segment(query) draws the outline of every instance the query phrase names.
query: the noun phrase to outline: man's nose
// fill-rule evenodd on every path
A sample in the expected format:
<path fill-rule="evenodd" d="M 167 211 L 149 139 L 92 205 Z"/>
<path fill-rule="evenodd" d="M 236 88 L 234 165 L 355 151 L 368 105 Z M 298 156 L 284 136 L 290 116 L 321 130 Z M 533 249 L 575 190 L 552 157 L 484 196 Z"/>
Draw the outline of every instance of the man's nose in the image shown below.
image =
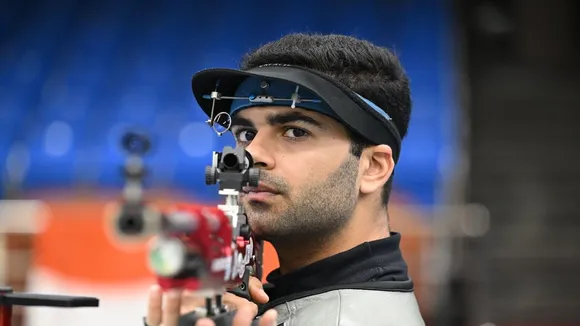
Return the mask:
<path fill-rule="evenodd" d="M 255 166 L 266 169 L 273 169 L 275 165 L 274 157 L 271 149 L 270 142 L 265 135 L 261 135 L 258 133 L 251 142 L 245 149 L 251 154 Z"/>

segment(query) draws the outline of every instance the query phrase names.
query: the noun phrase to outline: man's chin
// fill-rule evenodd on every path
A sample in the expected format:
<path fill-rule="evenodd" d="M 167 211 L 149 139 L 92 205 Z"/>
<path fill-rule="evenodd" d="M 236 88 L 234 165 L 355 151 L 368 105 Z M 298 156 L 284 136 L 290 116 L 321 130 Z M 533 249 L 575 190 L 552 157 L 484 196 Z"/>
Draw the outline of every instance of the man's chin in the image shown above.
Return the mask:
<path fill-rule="evenodd" d="M 261 239 L 268 240 L 276 230 L 272 220 L 276 218 L 271 214 L 265 214 L 257 212 L 248 212 L 248 223 L 254 235 Z"/>
<path fill-rule="evenodd" d="M 252 233 L 256 239 L 256 240 L 261 241 L 270 241 L 271 238 L 269 232 L 266 231 L 268 230 L 264 230 L 261 225 L 256 225 L 255 223 L 253 227 L 251 222 L 250 224 L 250 228 L 251 226 Z"/>
<path fill-rule="evenodd" d="M 275 207 L 275 203 L 271 200 L 255 200 L 243 198 L 242 200 L 242 204 L 248 215 L 249 216 L 253 214 L 259 214 L 257 215 L 266 214 L 272 214 Z"/>

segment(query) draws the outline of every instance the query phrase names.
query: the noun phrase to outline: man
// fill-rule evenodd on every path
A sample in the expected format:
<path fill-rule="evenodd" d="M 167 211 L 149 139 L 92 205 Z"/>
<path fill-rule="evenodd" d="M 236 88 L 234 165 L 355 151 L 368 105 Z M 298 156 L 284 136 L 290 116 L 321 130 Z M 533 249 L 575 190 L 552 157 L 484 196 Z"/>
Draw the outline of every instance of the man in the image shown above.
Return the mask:
<path fill-rule="evenodd" d="M 247 326 L 256 313 L 261 316 L 262 325 L 276 321 L 277 325 L 407 325 L 423 325 L 405 262 L 399 249 L 400 235 L 389 229 L 387 207 L 396 163 L 399 156 L 401 139 L 406 135 L 411 113 L 409 82 L 396 56 L 388 50 L 350 36 L 291 34 L 261 47 L 242 58 L 241 71 L 221 69 L 203 71 L 195 75 L 192 81 L 193 92 L 199 104 L 211 118 L 218 112 L 227 112 L 231 117 L 231 129 L 237 144 L 246 148 L 262 171 L 260 187 L 247 191 L 243 199 L 249 222 L 256 235 L 272 244 L 279 257 L 280 268 L 269 274 L 264 288 L 254 278 L 250 287 L 252 298 L 259 306 L 229 294 L 223 301 L 240 309 L 234 325 Z M 155 288 L 151 293 L 148 324 L 170 326 L 181 308 L 181 314 L 189 309 L 178 293 L 168 300 L 168 308 L 161 312 L 161 293 Z M 213 101 L 206 96 L 216 88 L 223 97 L 232 96 L 236 98 Z M 198 325 L 213 324 L 203 319 Z"/>

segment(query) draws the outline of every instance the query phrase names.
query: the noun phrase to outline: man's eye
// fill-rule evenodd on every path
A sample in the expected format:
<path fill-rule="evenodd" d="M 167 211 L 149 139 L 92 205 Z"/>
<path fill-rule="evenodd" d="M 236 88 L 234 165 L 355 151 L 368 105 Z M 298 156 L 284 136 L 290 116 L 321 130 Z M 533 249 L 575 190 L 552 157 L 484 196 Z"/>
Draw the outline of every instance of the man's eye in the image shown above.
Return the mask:
<path fill-rule="evenodd" d="M 250 130 L 240 130 L 240 131 L 236 133 L 236 138 L 241 142 L 248 142 L 252 140 L 255 136 L 255 132 Z"/>
<path fill-rule="evenodd" d="M 284 134 L 285 136 L 293 139 L 303 137 L 308 135 L 308 132 L 302 129 L 296 128 L 287 128 Z"/>

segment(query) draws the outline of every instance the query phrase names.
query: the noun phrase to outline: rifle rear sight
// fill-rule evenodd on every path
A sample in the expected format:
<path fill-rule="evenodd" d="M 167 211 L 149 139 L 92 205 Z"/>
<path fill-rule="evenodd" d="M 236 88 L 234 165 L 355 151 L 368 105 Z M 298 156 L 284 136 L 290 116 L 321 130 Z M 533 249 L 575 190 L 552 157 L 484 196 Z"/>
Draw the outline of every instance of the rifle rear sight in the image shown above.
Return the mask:
<path fill-rule="evenodd" d="M 260 169 L 252 167 L 254 164 L 252 156 L 244 148 L 240 147 L 233 148 L 226 146 L 222 152 L 214 152 L 213 161 L 212 166 L 207 166 L 205 172 L 206 184 L 211 185 L 216 184 L 219 180 L 220 189 L 231 189 L 241 192 L 244 186 L 257 187 L 260 179 Z"/>

